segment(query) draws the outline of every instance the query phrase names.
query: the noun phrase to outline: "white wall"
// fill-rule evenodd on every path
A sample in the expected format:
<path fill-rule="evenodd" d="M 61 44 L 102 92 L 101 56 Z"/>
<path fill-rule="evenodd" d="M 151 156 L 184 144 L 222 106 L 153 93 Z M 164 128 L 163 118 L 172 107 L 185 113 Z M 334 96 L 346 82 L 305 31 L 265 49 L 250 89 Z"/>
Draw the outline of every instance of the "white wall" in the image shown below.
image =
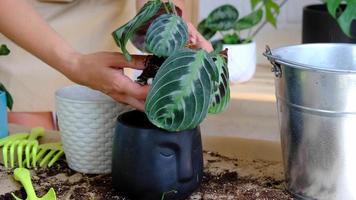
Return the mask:
<path fill-rule="evenodd" d="M 275 29 L 269 24 L 265 26 L 263 30 L 259 33 L 255 39 L 257 43 L 257 49 L 258 63 L 269 63 L 262 55 L 264 51 L 267 44 L 272 48 L 293 44 L 297 44 L 301 42 L 301 31 L 302 11 L 304 6 L 307 5 L 322 2 L 319 0 L 288 0 L 288 1 L 281 10 L 281 13 L 278 18 L 277 29 Z M 203 19 L 215 8 L 223 4 L 233 4 L 239 10 L 240 16 L 246 15 L 250 10 L 250 0 L 200 0 L 199 16 L 199 20 Z"/>

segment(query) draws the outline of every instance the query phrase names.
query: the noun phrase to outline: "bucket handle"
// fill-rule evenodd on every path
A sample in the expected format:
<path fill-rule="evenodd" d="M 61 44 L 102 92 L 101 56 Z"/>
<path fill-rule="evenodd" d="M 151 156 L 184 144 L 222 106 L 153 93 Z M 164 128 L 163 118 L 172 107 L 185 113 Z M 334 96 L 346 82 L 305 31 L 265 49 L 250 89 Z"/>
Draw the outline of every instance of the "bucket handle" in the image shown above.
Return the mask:
<path fill-rule="evenodd" d="M 275 77 L 280 78 L 282 77 L 282 74 L 281 65 L 275 61 L 279 59 L 279 57 L 278 56 L 272 55 L 272 53 L 270 48 L 267 44 L 266 47 L 266 51 L 262 54 L 267 57 L 267 58 L 273 66 L 271 70 L 273 73 L 274 71 Z"/>

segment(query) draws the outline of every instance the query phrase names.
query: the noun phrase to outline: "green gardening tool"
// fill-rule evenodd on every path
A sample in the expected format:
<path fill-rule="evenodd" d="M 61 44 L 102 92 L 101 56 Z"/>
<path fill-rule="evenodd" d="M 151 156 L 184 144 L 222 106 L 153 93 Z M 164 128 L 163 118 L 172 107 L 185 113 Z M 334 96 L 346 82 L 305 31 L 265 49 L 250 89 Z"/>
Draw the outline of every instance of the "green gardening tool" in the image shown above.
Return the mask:
<path fill-rule="evenodd" d="M 56 194 L 53 188 L 49 188 L 51 189 L 42 197 L 37 197 L 36 193 L 32 184 L 30 173 L 30 171 L 24 168 L 18 168 L 14 170 L 14 176 L 15 180 L 20 181 L 23 186 L 26 192 L 27 196 L 26 200 L 56 200 Z M 15 199 L 16 200 L 23 200 L 19 198 L 12 193 L 12 195 Z"/>
<path fill-rule="evenodd" d="M 46 163 L 48 167 L 51 167 L 64 153 L 63 148 L 61 143 L 47 143 L 39 145 L 39 152 L 36 157 L 36 161 L 40 161 L 39 166 L 41 167 L 45 166 Z"/>
<path fill-rule="evenodd" d="M 15 149 L 17 153 L 17 158 L 19 167 L 23 167 L 23 154 L 25 151 L 26 160 L 25 160 L 27 168 L 30 168 L 30 159 L 32 154 L 33 159 L 32 166 L 35 167 L 36 161 L 35 159 L 38 151 L 38 142 L 37 138 L 43 136 L 45 132 L 44 128 L 40 127 L 36 127 L 38 128 L 33 128 L 30 133 L 21 133 L 12 135 L 7 137 L 0 140 L 0 147 L 2 147 L 3 159 L 4 165 L 7 169 L 8 167 L 8 160 L 10 160 L 10 164 L 11 168 L 15 168 Z M 9 153 L 10 150 L 10 159 L 8 159 Z"/>
<path fill-rule="evenodd" d="M 45 132 L 44 128 L 40 127 L 31 129 L 31 133 L 22 133 L 14 134 L 5 138 L 0 140 L 0 147 L 2 147 L 4 166 L 8 169 L 9 165 L 8 161 L 10 161 L 10 167 L 13 168 L 15 167 L 15 151 L 17 154 L 17 163 L 20 168 L 24 167 L 29 168 L 33 167 L 34 169 L 38 163 L 40 167 L 44 167 L 47 163 L 47 167 L 51 167 L 64 153 L 63 148 L 61 143 L 53 143 L 39 144 L 37 138 L 44 136 Z M 23 158 L 23 154 L 25 154 L 25 158 Z M 8 158 L 9 154 L 11 156 Z"/>

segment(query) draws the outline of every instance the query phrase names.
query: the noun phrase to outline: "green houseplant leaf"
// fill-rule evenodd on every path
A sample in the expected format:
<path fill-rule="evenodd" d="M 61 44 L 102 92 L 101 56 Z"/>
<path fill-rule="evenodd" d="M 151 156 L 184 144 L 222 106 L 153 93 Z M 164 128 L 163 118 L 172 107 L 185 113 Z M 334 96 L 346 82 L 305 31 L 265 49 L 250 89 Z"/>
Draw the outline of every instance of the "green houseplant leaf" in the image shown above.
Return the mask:
<path fill-rule="evenodd" d="M 187 44 L 188 40 L 188 28 L 186 24 L 181 17 L 174 14 L 164 14 L 155 19 L 150 26 L 147 32 L 145 39 L 145 45 L 147 50 L 158 56 L 162 56 L 167 57 L 172 54 L 176 51 L 182 48 Z"/>
<path fill-rule="evenodd" d="M 210 39 L 214 36 L 218 36 L 217 40 L 221 40 L 225 44 L 245 44 L 251 42 L 255 36 L 259 33 L 266 24 L 271 24 L 276 28 L 277 18 L 280 12 L 280 8 L 288 1 L 286 0 L 282 0 L 279 6 L 278 2 L 276 4 L 277 0 L 250 0 L 251 8 L 251 12 L 245 16 L 239 19 L 239 14 L 237 9 L 232 5 L 227 4 L 219 7 L 215 9 L 209 14 L 207 18 L 201 21 L 198 27 L 198 31 L 207 39 Z M 245 31 L 248 34 L 244 34 Z"/>
<path fill-rule="evenodd" d="M 224 35 L 223 40 L 222 40 L 224 44 L 238 44 L 240 42 L 240 38 L 239 35 L 238 35 L 235 33 L 231 34 L 228 34 Z"/>
<path fill-rule="evenodd" d="M 208 53 L 203 50 L 197 50 L 184 49 L 172 55 L 162 64 L 153 81 L 152 86 L 147 97 L 145 107 L 145 111 L 150 121 L 157 126 L 169 131 L 178 131 L 191 129 L 197 127 L 205 117 L 208 112 L 211 101 L 211 95 L 214 88 L 214 84 L 218 79 L 218 72 L 214 62 Z"/>
<path fill-rule="evenodd" d="M 212 96 L 212 100 L 209 109 L 209 113 L 213 113 L 214 114 L 222 112 L 227 106 L 229 104 L 230 100 L 230 92 L 229 79 L 229 75 L 227 62 L 226 55 L 227 57 L 227 52 L 223 52 L 223 55 L 219 54 L 216 54 L 212 56 L 216 66 L 218 70 L 219 77 L 218 81 L 215 82 L 214 90 Z"/>
<path fill-rule="evenodd" d="M 115 30 L 112 34 L 116 43 L 121 49 L 127 60 L 131 60 L 131 57 L 129 53 L 126 48 L 126 45 L 128 41 L 137 30 L 146 22 L 157 13 L 160 8 L 162 4 L 160 0 L 152 0 L 148 2 L 143 6 L 135 17 L 127 23 L 121 27 Z"/>
<path fill-rule="evenodd" d="M 337 9 L 338 9 L 342 0 L 326 0 L 327 8 L 329 13 L 335 18 L 336 18 Z"/>
<path fill-rule="evenodd" d="M 276 27 L 277 23 L 277 20 L 275 14 L 278 15 L 280 13 L 280 9 L 279 5 L 272 0 L 264 0 L 264 3 L 266 15 L 266 20 L 275 27 Z"/>
<path fill-rule="evenodd" d="M 210 29 L 206 26 L 206 19 L 205 19 L 199 23 L 197 29 L 198 27 L 198 31 L 202 34 L 204 38 L 208 40 L 212 38 L 216 33 L 218 31 Z"/>
<path fill-rule="evenodd" d="M 212 30 L 222 31 L 227 30 L 228 30 L 234 27 L 236 21 L 237 21 L 239 14 L 237 10 L 234 6 L 230 5 L 224 5 L 217 8 L 210 13 L 206 20 L 206 27 Z"/>
<path fill-rule="evenodd" d="M 337 20 L 343 32 L 350 37 L 351 37 L 351 27 L 353 20 L 356 20 L 356 0 L 350 0 L 346 1 L 348 2 L 346 9 L 344 11 Z"/>
<path fill-rule="evenodd" d="M 336 19 L 341 29 L 348 37 L 352 37 L 351 32 L 351 26 L 353 21 L 356 20 L 356 0 L 323 0 L 326 4 L 327 9 L 330 15 Z M 342 7 L 343 4 L 346 7 Z M 346 2 L 345 3 L 345 4 L 342 3 Z"/>
<path fill-rule="evenodd" d="M 9 54 L 10 52 L 10 51 L 6 45 L 4 44 L 3 43 L 0 47 L 0 56 L 4 56 Z"/>
<path fill-rule="evenodd" d="M 263 1 L 264 0 L 250 0 L 250 2 L 252 10 L 254 10 L 259 3 Z"/>
<path fill-rule="evenodd" d="M 260 23 L 263 17 L 263 11 L 261 9 L 257 9 L 259 10 L 254 11 L 248 15 L 246 16 L 245 16 L 237 21 L 235 26 L 235 30 L 240 31 L 240 30 L 249 29 L 253 27 L 259 23 Z"/>

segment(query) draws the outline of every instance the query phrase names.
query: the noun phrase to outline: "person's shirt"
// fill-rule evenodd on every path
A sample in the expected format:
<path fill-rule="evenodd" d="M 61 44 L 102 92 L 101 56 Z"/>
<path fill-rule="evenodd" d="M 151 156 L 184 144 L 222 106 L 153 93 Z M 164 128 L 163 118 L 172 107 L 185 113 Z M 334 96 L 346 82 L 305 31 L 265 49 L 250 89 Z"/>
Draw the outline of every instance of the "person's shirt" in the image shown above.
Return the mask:
<path fill-rule="evenodd" d="M 128 21 L 135 15 L 136 7 L 134 0 L 73 0 L 69 3 L 42 2 L 37 0 L 28 0 L 33 6 L 59 34 L 67 40 L 74 48 L 83 53 L 90 53 L 100 51 L 119 51 L 111 35 L 111 32 Z M 0 43 L 7 44 L 11 51 L 11 55 L 0 57 L 0 80 L 5 84 L 12 94 L 14 98 L 14 111 L 41 111 L 54 110 L 54 94 L 56 90 L 66 85 L 72 84 L 67 78 L 27 52 L 20 48 L 0 34 Z"/>

